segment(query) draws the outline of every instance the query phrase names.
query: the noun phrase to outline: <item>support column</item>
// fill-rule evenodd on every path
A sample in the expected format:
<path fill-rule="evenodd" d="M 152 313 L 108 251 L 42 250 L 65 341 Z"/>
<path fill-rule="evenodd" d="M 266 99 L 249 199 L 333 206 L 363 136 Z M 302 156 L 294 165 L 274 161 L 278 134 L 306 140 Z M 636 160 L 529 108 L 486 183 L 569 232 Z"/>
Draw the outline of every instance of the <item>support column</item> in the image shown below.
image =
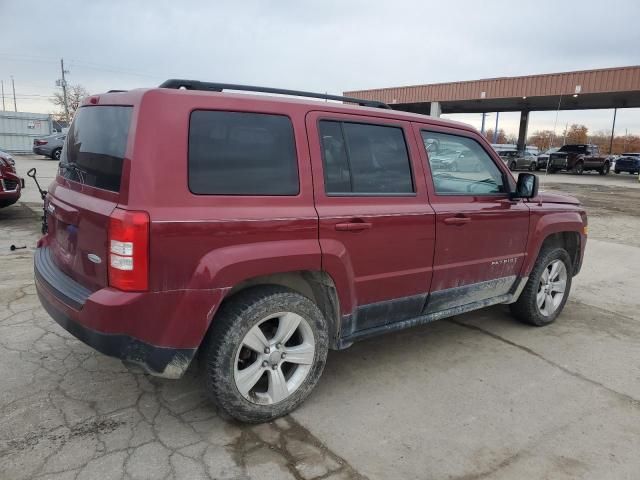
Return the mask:
<path fill-rule="evenodd" d="M 440 117 L 442 113 L 440 103 L 438 102 L 431 102 L 430 105 L 430 116 L 436 117 Z"/>
<path fill-rule="evenodd" d="M 526 144 L 528 126 L 529 116 L 530 111 L 521 111 L 517 148 L 518 151 L 521 152 L 525 150 Z"/>

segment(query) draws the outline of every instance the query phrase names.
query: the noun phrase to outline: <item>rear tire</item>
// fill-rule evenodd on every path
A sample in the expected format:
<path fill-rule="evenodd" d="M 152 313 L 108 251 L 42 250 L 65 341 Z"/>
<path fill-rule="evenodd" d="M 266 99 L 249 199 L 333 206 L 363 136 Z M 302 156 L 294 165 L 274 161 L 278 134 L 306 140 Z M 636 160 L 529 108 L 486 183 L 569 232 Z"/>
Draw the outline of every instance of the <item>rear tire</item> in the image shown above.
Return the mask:
<path fill-rule="evenodd" d="M 597 172 L 601 175 L 607 175 L 610 171 L 610 164 L 607 162 L 604 163 L 603 167 Z"/>
<path fill-rule="evenodd" d="M 54 160 L 59 161 L 61 156 L 61 148 L 56 148 L 52 153 L 51 158 Z"/>
<path fill-rule="evenodd" d="M 256 423 L 269 421 L 293 411 L 310 393 L 321 376 L 326 360 L 328 348 L 328 337 L 326 321 L 317 306 L 308 298 L 289 289 L 277 286 L 254 287 L 239 293 L 224 303 L 213 321 L 204 346 L 205 374 L 208 393 L 216 404 L 228 415 L 243 422 Z"/>
<path fill-rule="evenodd" d="M 517 163 L 515 162 L 511 162 L 511 165 L 510 163 L 509 167 L 511 171 L 515 171 L 517 168 Z"/>
<path fill-rule="evenodd" d="M 617 174 L 620 174 L 621 172 L 621 171 L 616 169 L 613 171 Z"/>
<path fill-rule="evenodd" d="M 570 291 L 572 279 L 572 265 L 568 252 L 562 248 L 556 247 L 545 247 L 540 253 L 525 287 L 517 301 L 510 305 L 511 312 L 520 321 L 536 326 L 544 326 L 554 322 L 563 309 Z"/>
<path fill-rule="evenodd" d="M 529 167 L 529 171 L 536 171 L 538 170 L 536 162 L 532 162 Z"/>

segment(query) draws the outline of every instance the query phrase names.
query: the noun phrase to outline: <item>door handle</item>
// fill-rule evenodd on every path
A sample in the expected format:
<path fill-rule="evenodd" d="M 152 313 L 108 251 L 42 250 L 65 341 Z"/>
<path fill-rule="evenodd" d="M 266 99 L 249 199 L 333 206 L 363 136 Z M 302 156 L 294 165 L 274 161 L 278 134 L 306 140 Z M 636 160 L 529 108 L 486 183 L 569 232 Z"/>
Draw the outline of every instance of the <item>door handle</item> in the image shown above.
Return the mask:
<path fill-rule="evenodd" d="M 350 222 L 348 223 L 341 223 L 335 224 L 335 229 L 338 231 L 359 231 L 371 229 L 373 224 L 364 222 Z"/>
<path fill-rule="evenodd" d="M 454 217 L 449 217 L 444 219 L 444 223 L 448 225 L 454 225 L 459 226 L 464 225 L 470 222 L 472 218 L 465 216 L 456 216 Z"/>

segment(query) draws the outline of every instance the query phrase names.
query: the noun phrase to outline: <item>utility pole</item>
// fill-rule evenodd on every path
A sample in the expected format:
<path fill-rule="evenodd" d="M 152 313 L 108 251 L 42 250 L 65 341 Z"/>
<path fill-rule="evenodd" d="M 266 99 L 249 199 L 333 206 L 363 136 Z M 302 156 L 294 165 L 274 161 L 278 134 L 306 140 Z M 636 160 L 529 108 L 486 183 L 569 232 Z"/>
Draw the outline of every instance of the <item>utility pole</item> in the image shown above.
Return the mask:
<path fill-rule="evenodd" d="M 482 115 L 481 132 L 483 135 L 485 131 L 485 126 L 486 112 L 483 112 Z"/>
<path fill-rule="evenodd" d="M 61 80 L 59 80 L 59 83 L 62 88 L 63 94 L 64 105 L 65 113 L 65 118 L 68 124 L 70 121 L 69 115 L 69 111 L 67 95 L 67 86 L 65 77 L 65 73 L 70 73 L 64 69 L 64 61 L 62 57 L 60 61 L 61 71 Z"/>
<path fill-rule="evenodd" d="M 4 88 L 4 81 L 2 80 L 0 81 L 2 93 L 2 110 L 5 111 L 6 111 L 5 103 Z"/>
<path fill-rule="evenodd" d="M 610 141 L 609 152 L 610 156 L 613 152 L 612 151 L 613 142 L 614 138 L 615 127 L 617 112 L 617 108 L 614 108 L 614 112 L 612 128 L 611 136 Z"/>
<path fill-rule="evenodd" d="M 12 86 L 13 91 L 14 107 L 15 112 L 17 112 L 17 105 L 16 100 L 15 87 L 14 80 L 13 76 L 11 76 Z"/>
<path fill-rule="evenodd" d="M 493 136 L 493 144 L 495 144 L 497 143 L 498 135 L 498 128 L 499 116 L 499 112 L 496 112 L 496 118 L 494 131 Z"/>

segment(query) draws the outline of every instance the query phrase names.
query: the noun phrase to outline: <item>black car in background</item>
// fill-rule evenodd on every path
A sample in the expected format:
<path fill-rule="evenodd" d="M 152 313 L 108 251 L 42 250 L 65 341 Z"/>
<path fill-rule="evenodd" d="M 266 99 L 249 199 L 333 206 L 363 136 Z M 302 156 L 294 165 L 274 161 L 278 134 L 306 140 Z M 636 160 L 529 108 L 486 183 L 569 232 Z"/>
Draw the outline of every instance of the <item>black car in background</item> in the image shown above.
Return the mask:
<path fill-rule="evenodd" d="M 622 172 L 626 172 L 632 174 L 636 174 L 636 175 L 640 173 L 640 152 L 633 153 L 623 153 L 622 156 L 617 159 L 615 163 L 614 171 L 617 175 Z"/>

